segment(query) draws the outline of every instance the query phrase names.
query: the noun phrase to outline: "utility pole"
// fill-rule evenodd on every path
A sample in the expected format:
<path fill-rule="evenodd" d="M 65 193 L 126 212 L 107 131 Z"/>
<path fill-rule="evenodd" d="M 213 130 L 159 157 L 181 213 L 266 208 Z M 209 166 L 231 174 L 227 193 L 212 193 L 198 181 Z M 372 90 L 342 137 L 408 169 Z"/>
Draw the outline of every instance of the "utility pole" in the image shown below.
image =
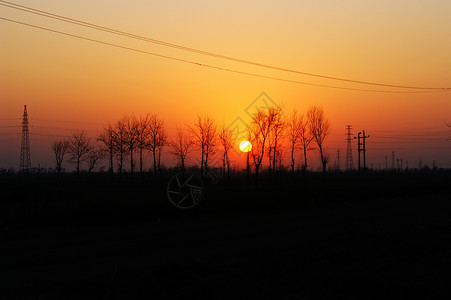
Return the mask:
<path fill-rule="evenodd" d="M 363 130 L 363 137 L 362 135 L 363 143 L 363 150 L 362 148 L 363 154 L 363 162 L 364 170 L 366 170 L 366 144 L 365 140 L 371 136 L 367 135 L 369 136 L 365 136 L 365 130 Z"/>
<path fill-rule="evenodd" d="M 358 170 L 360 173 L 361 165 L 361 154 L 360 156 L 361 150 L 361 132 L 359 132 L 356 138 L 355 136 L 354 139 L 358 138 L 357 139 L 358 143 L 357 142 L 358 148 Z"/>
<path fill-rule="evenodd" d="M 345 166 L 345 170 L 351 170 L 354 168 L 353 163 L 352 151 L 351 140 L 351 134 L 352 136 L 351 127 L 353 125 L 346 125 L 347 127 L 346 138 L 347 146 L 346 159 Z"/>
<path fill-rule="evenodd" d="M 337 171 L 340 171 L 340 149 L 337 149 Z"/>
<path fill-rule="evenodd" d="M 358 169 L 360 172 L 361 168 L 361 152 L 363 152 L 363 169 L 366 170 L 366 145 L 365 140 L 370 137 L 369 135 L 367 136 L 366 137 L 365 132 L 363 129 L 363 134 L 362 136 L 362 132 L 359 132 L 356 138 L 355 136 L 354 139 L 356 139 L 357 137 L 358 142 Z"/>
<path fill-rule="evenodd" d="M 26 105 L 24 105 L 24 109 L 22 125 L 22 138 L 21 143 L 20 162 L 20 166 L 19 168 L 21 172 L 29 172 L 31 168 L 30 147 L 29 139 L 28 118 L 27 109 Z"/>

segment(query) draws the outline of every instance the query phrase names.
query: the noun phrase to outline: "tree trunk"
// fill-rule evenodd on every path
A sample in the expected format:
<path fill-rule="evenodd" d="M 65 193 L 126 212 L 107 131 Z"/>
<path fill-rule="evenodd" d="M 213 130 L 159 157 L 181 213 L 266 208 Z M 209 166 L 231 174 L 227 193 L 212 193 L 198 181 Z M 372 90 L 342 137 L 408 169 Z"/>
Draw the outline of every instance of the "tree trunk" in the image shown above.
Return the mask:
<path fill-rule="evenodd" d="M 80 158 L 77 158 L 76 170 L 77 178 L 79 176 L 79 172 Z"/>
<path fill-rule="evenodd" d="M 227 180 L 229 180 L 230 172 L 230 165 L 228 157 L 228 155 L 226 152 L 226 157 L 227 173 Z"/>
<path fill-rule="evenodd" d="M 260 165 L 258 164 L 255 165 L 256 177 L 256 184 L 258 187 L 258 182 L 259 168 Z"/>
<path fill-rule="evenodd" d="M 138 148 L 140 149 L 139 156 L 140 154 L 140 175 L 143 176 L 143 169 L 142 171 L 143 163 L 143 147 Z"/>
<path fill-rule="evenodd" d="M 114 172 L 113 167 L 113 148 L 111 148 L 110 151 L 110 173 L 112 177 Z"/>
<path fill-rule="evenodd" d="M 133 176 L 134 167 L 133 158 L 133 152 L 134 148 L 132 146 L 130 149 L 130 160 L 131 172 L 131 176 Z"/>
<path fill-rule="evenodd" d="M 153 174 L 155 178 L 156 176 L 157 167 L 156 154 L 156 150 L 155 147 L 152 151 L 153 157 L 153 164 L 154 172 Z"/>
<path fill-rule="evenodd" d="M 322 170 L 323 184 L 325 181 L 326 167 L 326 163 L 323 157 L 322 145 L 321 147 L 319 144 L 320 155 L 322 167 L 323 171 Z"/>

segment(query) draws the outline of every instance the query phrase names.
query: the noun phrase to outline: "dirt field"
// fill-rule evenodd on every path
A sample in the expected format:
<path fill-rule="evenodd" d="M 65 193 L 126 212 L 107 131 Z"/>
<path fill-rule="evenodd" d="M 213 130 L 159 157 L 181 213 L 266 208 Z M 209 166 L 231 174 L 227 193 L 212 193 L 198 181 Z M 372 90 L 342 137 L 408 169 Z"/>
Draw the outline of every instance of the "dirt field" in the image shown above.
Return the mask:
<path fill-rule="evenodd" d="M 451 268 L 451 198 L 450 173 L 403 175 L 385 174 L 363 176 L 330 174 L 325 184 L 315 177 L 303 184 L 293 184 L 286 178 L 247 185 L 243 178 L 208 186 L 206 197 L 196 209 L 182 212 L 171 206 L 165 197 L 165 184 L 153 184 L 147 179 L 129 179 L 113 183 L 108 180 L 88 178 L 79 179 L 67 178 L 58 181 L 54 178 L 1 178 L 2 189 L 0 231 L 1 246 L 0 265 L 2 295 L 18 299 L 126 299 L 130 298 L 167 299 L 288 299 L 341 298 L 370 299 L 393 297 L 404 300 L 412 295 L 442 297 L 449 292 L 449 282 L 446 276 Z"/>

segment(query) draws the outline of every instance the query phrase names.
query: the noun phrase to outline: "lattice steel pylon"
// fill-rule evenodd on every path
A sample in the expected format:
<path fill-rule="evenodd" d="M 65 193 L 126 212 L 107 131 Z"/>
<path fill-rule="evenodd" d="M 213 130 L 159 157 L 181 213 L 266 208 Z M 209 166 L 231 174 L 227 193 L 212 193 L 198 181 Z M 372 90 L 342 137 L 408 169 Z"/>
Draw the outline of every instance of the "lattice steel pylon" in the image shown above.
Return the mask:
<path fill-rule="evenodd" d="M 351 170 L 355 167 L 353 166 L 352 147 L 351 142 L 352 138 L 352 134 L 351 129 L 352 125 L 346 125 L 347 127 L 346 137 L 347 145 L 346 159 L 345 166 L 345 170 Z"/>
<path fill-rule="evenodd" d="M 24 106 L 24 111 L 22 125 L 22 136 L 21 145 L 20 162 L 20 166 L 19 168 L 21 172 L 29 172 L 31 168 L 30 148 L 29 137 L 28 119 L 27 108 L 25 104 Z"/>

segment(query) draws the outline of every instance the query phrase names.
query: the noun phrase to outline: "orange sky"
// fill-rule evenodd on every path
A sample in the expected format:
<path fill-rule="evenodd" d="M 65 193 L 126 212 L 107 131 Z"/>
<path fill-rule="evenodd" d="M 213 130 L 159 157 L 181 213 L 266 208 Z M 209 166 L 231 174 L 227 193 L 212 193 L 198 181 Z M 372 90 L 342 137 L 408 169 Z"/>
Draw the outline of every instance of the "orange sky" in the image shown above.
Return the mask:
<path fill-rule="evenodd" d="M 27 104 L 31 119 L 32 164 L 53 167 L 50 143 L 77 128 L 86 130 L 93 138 L 105 123 L 116 120 L 126 113 L 143 114 L 150 112 L 156 113 L 165 120 L 170 131 L 178 124 L 192 123 L 197 114 L 208 114 L 219 122 L 229 124 L 264 90 L 274 101 L 284 103 L 288 112 L 295 108 L 302 112 L 313 104 L 323 106 L 332 124 L 332 132 L 327 144 L 334 162 L 337 149 L 342 150 L 342 167 L 346 148 L 344 140 L 345 125 L 352 124 L 355 132 L 364 129 L 372 136 L 368 141 L 368 160 L 376 166 L 384 167 L 386 156 L 393 150 L 415 167 L 419 158 L 431 165 L 433 159 L 441 167 L 451 167 L 450 142 L 442 140 L 450 135 L 444 121 L 451 121 L 451 92 L 424 94 L 396 94 L 363 92 L 314 87 L 247 76 L 174 61 L 94 43 L 0 20 L 1 47 L 0 52 L 0 143 L 0 168 L 18 167 L 21 129 L 7 126 L 20 125 L 20 121 L 3 120 L 22 117 L 23 105 Z M 448 1 L 240 1 L 70 1 L 13 1 L 18 4 L 148 37 L 220 54 L 306 72 L 365 81 L 414 86 L 451 87 L 451 23 L 448 16 L 451 6 Z M 390 89 L 328 80 L 276 71 L 204 56 L 93 30 L 0 6 L 1 17 L 154 53 L 240 71 L 310 83 L 368 89 Z M 443 139 L 425 144 L 422 139 L 431 137 Z"/>

